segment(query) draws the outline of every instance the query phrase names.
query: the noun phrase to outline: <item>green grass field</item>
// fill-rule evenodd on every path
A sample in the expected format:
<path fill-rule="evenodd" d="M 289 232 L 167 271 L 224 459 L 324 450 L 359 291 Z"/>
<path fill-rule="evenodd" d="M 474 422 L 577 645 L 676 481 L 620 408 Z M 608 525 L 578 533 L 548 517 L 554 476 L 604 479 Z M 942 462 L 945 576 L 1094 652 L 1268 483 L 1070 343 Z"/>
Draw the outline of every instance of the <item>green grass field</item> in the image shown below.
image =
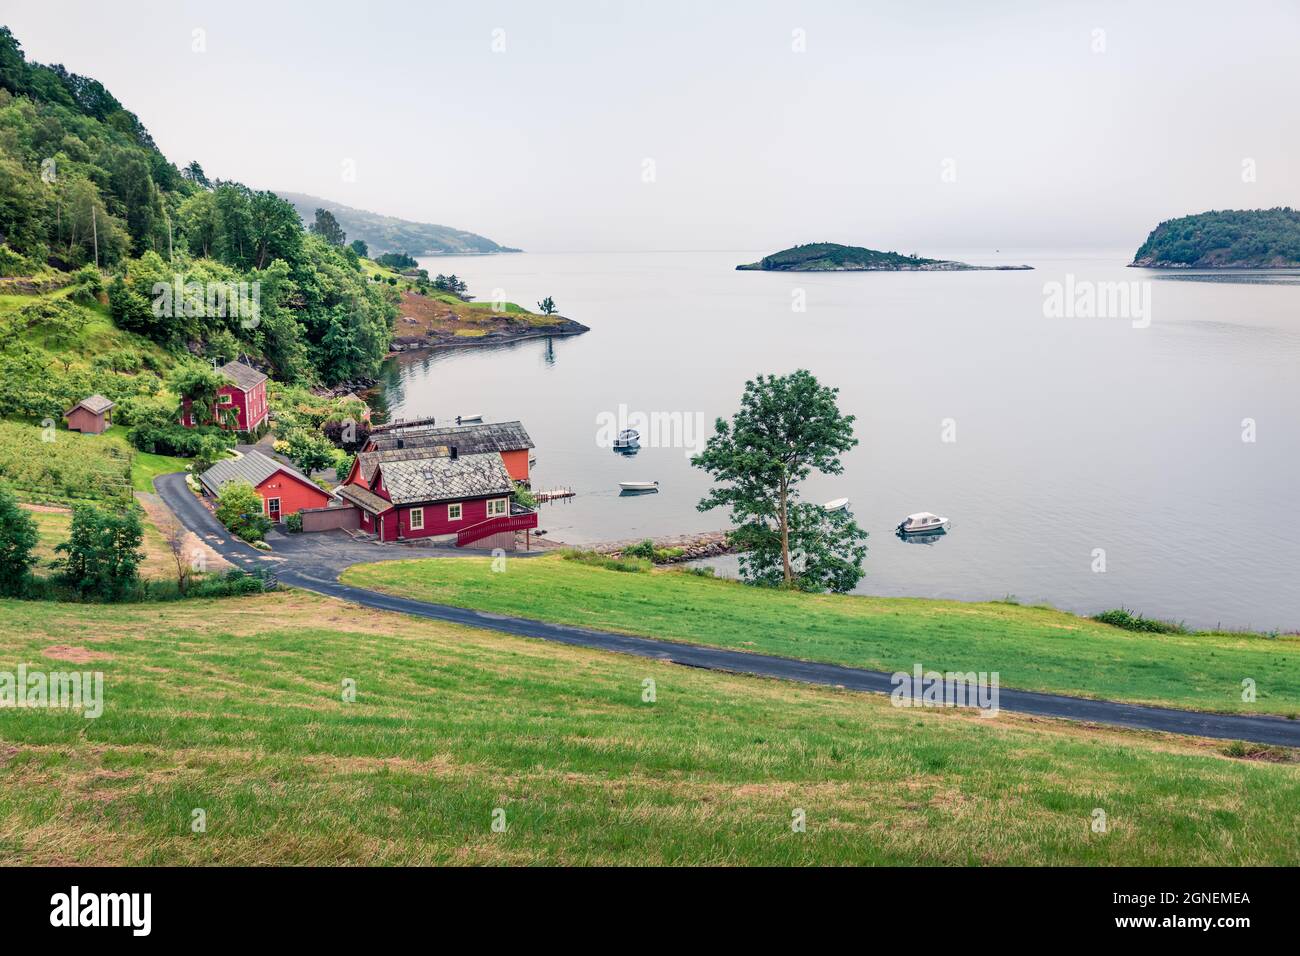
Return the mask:
<path fill-rule="evenodd" d="M 134 491 L 155 492 L 153 481 L 159 475 L 186 470 L 192 463 L 192 459 L 183 458 L 144 452 L 132 448 L 131 478 Z M 127 430 L 124 426 L 112 425 L 105 434 L 125 441 Z"/>
<path fill-rule="evenodd" d="M 510 561 L 506 573 L 491 573 L 489 559 L 427 559 L 356 566 L 343 573 L 344 582 L 428 601 L 630 633 L 890 671 L 911 669 L 918 662 L 930 670 L 999 671 L 1002 686 L 1214 711 L 1300 714 L 1300 637 L 1224 634 L 1157 635 L 1133 633 L 1059 611 L 1006 604 L 802 594 L 753 587 L 677 571 L 622 573 L 568 561 L 558 555 Z M 1258 700 L 1250 704 L 1240 700 L 1245 677 L 1255 680 Z"/>
<path fill-rule="evenodd" d="M 94 668 L 105 673 L 103 717 L 35 708 L 0 710 L 0 864 L 1014 864 L 1300 864 L 1300 764 L 1228 758 L 1224 744 L 1001 715 L 989 721 L 961 712 L 896 710 L 886 698 L 712 673 L 374 612 L 301 592 L 247 598 L 109 607 L 0 601 L 0 670 Z M 341 700 L 344 679 L 356 681 L 356 701 Z M 206 832 L 191 832 L 196 808 L 206 813 Z M 646 678 L 656 682 L 654 703 L 642 702 Z M 793 832 L 792 819 L 802 809 L 807 832 Z M 504 812 L 505 832 L 491 830 L 497 808 Z M 1093 832 L 1096 811 L 1105 812 L 1106 832 Z"/>

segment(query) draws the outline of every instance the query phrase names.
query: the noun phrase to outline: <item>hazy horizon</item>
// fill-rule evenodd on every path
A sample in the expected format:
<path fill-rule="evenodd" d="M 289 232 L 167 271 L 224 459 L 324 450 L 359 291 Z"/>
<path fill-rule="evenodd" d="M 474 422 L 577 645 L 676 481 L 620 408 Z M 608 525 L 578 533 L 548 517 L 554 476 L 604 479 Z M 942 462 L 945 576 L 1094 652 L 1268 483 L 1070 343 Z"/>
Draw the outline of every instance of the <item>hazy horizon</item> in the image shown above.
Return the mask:
<path fill-rule="evenodd" d="M 1300 129 L 1286 121 L 1299 68 L 1300 6 L 1245 2 L 1227 16 L 1214 4 L 1061 4 L 1045 10 L 1014 3 L 861 9 L 847 3 L 731 3 L 702 11 L 684 3 L 539 5 L 490 3 L 466 9 L 392 3 L 364 7 L 327 2 L 288 10 L 244 2 L 104 5 L 10 0 L 1 16 L 31 59 L 98 79 L 147 126 L 163 153 L 179 165 L 198 159 L 209 175 L 268 189 L 306 193 L 374 212 L 469 230 L 529 251 L 775 248 L 823 240 L 926 253 L 955 249 L 1135 249 L 1158 222 L 1191 212 L 1298 204 Z"/>

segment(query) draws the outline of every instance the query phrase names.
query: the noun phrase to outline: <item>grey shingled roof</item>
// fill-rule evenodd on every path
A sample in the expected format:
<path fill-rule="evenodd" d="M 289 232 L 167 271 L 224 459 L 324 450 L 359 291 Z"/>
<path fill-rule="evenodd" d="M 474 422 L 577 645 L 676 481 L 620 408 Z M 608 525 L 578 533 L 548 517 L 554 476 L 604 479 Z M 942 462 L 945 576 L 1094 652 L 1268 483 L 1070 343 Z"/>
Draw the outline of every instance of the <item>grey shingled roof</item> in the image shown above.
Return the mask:
<path fill-rule="evenodd" d="M 380 514 L 390 509 L 392 504 L 373 492 L 356 484 L 347 484 L 339 487 L 336 491 L 339 497 L 351 502 L 374 514 Z"/>
<path fill-rule="evenodd" d="M 444 456 L 380 463 L 379 470 L 384 486 L 393 504 L 406 504 L 430 501 L 456 500 L 510 494 L 514 486 L 498 452 L 453 457 Z"/>
<path fill-rule="evenodd" d="M 301 480 L 314 487 L 319 487 L 295 468 L 256 451 L 249 451 L 239 458 L 219 461 L 198 477 L 205 488 L 215 495 L 223 486 L 232 481 L 245 480 L 255 487 L 278 471 L 282 471 Z"/>
<path fill-rule="evenodd" d="M 468 455 L 529 449 L 536 447 L 520 421 L 443 427 L 418 426 L 403 430 L 394 430 L 371 437 L 376 450 L 396 449 L 398 440 L 402 441 L 405 448 L 445 445 L 456 447 L 459 454 Z"/>
<path fill-rule="evenodd" d="M 221 367 L 218 371 L 235 382 L 241 390 L 248 391 L 260 383 L 267 380 L 267 376 L 261 372 L 241 362 L 231 361 Z"/>
<path fill-rule="evenodd" d="M 428 447 L 412 447 L 401 449 L 392 448 L 387 450 L 358 453 L 357 460 L 360 466 L 359 473 L 364 482 L 369 485 L 373 477 L 376 467 L 383 462 L 411 460 L 449 455 L 448 446 L 430 446 Z"/>
<path fill-rule="evenodd" d="M 84 408 L 94 414 L 102 414 L 112 408 L 115 403 L 100 394 L 97 393 L 84 399 L 68 410 L 65 414 L 70 414 L 78 408 Z"/>

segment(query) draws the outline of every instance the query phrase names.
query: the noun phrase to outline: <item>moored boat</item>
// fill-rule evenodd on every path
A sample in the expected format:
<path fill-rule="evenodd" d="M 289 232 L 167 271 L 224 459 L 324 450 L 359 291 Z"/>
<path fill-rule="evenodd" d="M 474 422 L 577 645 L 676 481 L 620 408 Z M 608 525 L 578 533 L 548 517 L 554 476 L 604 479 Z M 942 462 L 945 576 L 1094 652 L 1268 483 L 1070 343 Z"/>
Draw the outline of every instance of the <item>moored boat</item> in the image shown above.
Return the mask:
<path fill-rule="evenodd" d="M 948 518 L 940 516 L 927 512 L 922 512 L 907 516 L 897 527 L 897 532 L 902 535 L 943 533 L 947 531 L 950 522 Z"/>

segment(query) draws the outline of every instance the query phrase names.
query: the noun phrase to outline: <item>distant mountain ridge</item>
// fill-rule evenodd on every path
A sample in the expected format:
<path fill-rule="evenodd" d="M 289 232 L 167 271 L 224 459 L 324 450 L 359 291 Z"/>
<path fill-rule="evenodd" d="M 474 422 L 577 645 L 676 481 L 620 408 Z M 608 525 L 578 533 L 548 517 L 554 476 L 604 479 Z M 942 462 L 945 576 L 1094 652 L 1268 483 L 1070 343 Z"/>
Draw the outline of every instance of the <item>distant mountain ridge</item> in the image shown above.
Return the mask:
<path fill-rule="evenodd" d="M 313 222 L 317 207 L 331 212 L 346 233 L 348 242 L 359 239 L 366 243 L 371 257 L 393 251 L 415 255 L 466 255 L 517 252 L 521 250 L 501 245 L 483 236 L 467 231 L 441 225 L 411 221 L 358 209 L 330 200 L 306 194 L 277 191 L 277 195 L 293 205 L 306 225 Z"/>
<path fill-rule="evenodd" d="M 1132 266 L 1160 268 L 1300 268 L 1300 212 L 1286 206 L 1263 210 L 1233 210 L 1211 211 L 1161 222 L 1137 251 Z"/>
<path fill-rule="evenodd" d="M 977 266 L 955 261 L 931 259 L 832 243 L 810 243 L 789 248 L 765 257 L 758 262 L 738 265 L 736 270 L 816 272 L 837 271 L 938 271 L 1029 270 L 1031 266 Z"/>

